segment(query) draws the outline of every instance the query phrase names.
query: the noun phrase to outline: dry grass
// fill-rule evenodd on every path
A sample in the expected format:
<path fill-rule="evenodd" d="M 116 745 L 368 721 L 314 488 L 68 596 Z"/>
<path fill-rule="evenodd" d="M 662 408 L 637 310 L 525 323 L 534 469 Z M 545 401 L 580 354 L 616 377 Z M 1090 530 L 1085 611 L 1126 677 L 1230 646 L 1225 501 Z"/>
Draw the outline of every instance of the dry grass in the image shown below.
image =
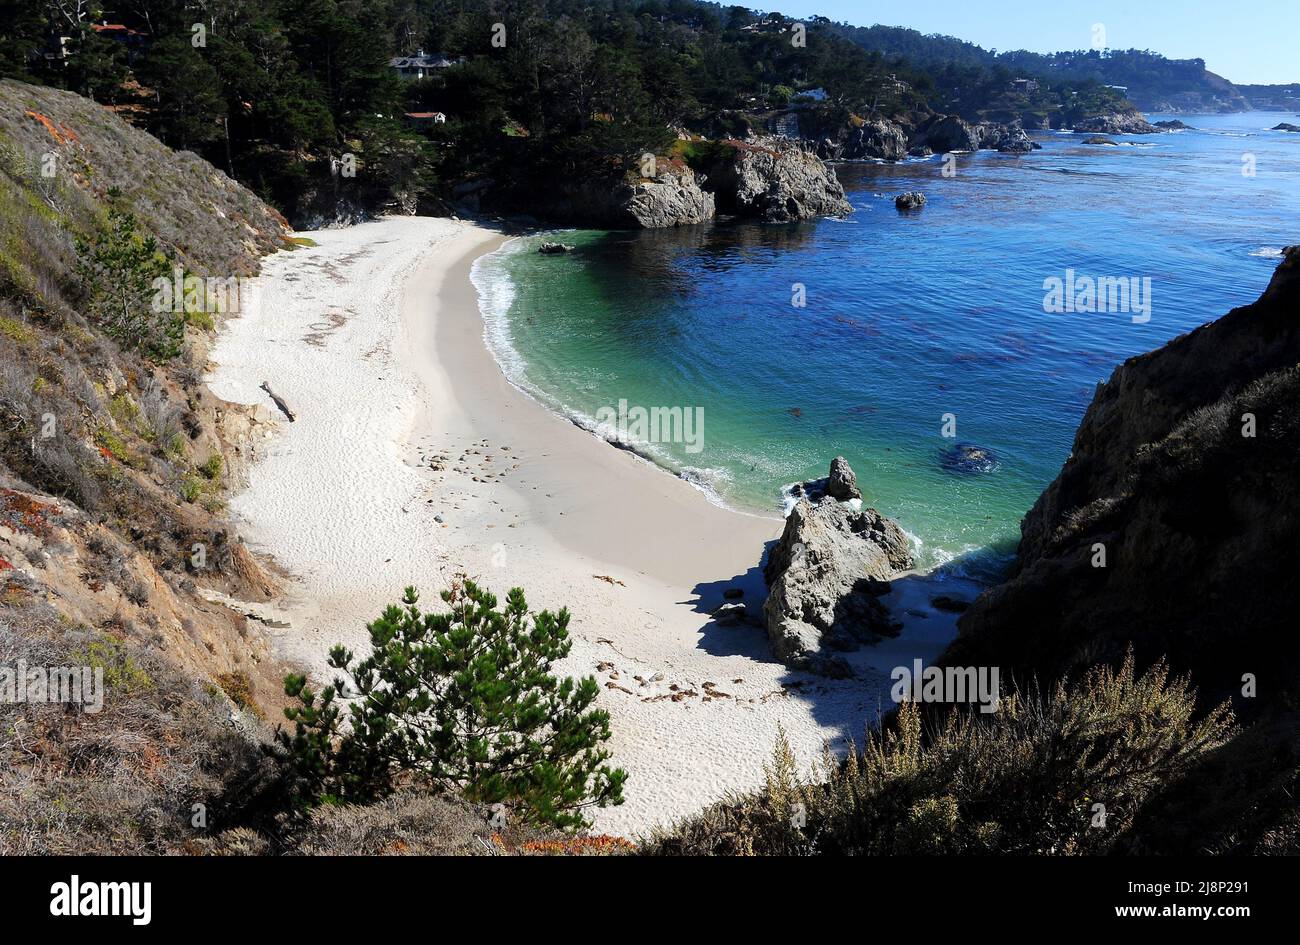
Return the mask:
<path fill-rule="evenodd" d="M 1225 705 L 1196 721 L 1195 695 L 1184 680 L 1170 679 L 1161 666 L 1135 678 L 1131 657 L 1118 671 L 1097 668 L 1072 687 L 1057 686 L 1049 696 L 1011 696 L 994 715 L 953 711 L 927 730 L 919 707 L 906 703 L 884 733 L 869 733 L 865 747 L 841 763 L 827 757 L 825 779 L 811 784 L 798 776 L 788 744 L 778 744 L 761 792 L 727 800 L 651 839 L 643 849 L 652 854 L 768 855 L 1015 854 L 1087 854 L 1111 851 L 1127 834 L 1140 810 L 1193 764 L 1227 741 L 1233 722 Z"/>
<path fill-rule="evenodd" d="M 0 666 L 14 667 L 20 659 L 30 667 L 89 666 L 104 670 L 104 709 L 95 715 L 65 704 L 0 703 L 0 854 L 152 854 L 176 852 L 203 835 L 191 823 L 194 804 L 208 805 L 212 822 L 233 815 L 218 802 L 231 779 L 265 764 L 255 744 L 231 725 L 225 700 L 182 676 L 152 653 L 104 634 L 66 626 L 49 614 L 9 609 L 0 620 Z"/>

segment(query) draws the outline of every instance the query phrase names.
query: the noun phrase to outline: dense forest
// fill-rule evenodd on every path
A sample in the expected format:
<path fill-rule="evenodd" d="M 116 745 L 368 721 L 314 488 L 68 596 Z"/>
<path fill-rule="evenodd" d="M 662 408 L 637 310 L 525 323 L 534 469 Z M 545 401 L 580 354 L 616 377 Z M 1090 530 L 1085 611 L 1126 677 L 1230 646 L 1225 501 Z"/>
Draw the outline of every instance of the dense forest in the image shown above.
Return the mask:
<path fill-rule="evenodd" d="M 320 223 L 382 207 L 434 207 L 477 180 L 491 179 L 500 189 L 523 194 L 555 178 L 619 167 L 638 154 L 665 149 L 684 129 L 713 136 L 734 133 L 729 117 L 791 106 L 817 109 L 823 124 L 936 110 L 975 119 L 991 109 L 1007 117 L 1066 108 L 1079 115 L 1125 106 L 1124 99 L 1089 75 L 1077 81 L 1059 76 L 1029 91 L 1012 92 L 1012 78 L 1032 73 L 959 41 L 889 29 L 875 49 L 856 31 L 817 17 L 801 23 L 783 16 L 687 0 L 211 0 L 141 0 L 109 7 L 79 0 L 4 1 L 0 7 L 0 75 L 70 89 L 106 104 L 172 146 L 200 153 L 300 223 Z"/>

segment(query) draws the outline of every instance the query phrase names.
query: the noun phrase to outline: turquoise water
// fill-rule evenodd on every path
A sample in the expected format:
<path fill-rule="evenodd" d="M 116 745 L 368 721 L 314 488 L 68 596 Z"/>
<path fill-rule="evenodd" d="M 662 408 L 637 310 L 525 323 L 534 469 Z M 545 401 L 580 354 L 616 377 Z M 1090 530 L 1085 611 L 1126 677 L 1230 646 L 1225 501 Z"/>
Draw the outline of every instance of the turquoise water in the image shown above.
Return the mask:
<path fill-rule="evenodd" d="M 1020 519 L 1069 454 L 1076 427 L 1098 384 L 1121 362 L 1259 296 L 1283 246 L 1300 241 L 1300 136 L 1264 130 L 1294 115 L 1249 113 L 1229 116 L 1183 116 L 1200 130 L 1147 137 L 1120 137 L 1121 147 L 1083 145 L 1081 135 L 1038 134 L 1043 149 L 1025 157 L 987 153 L 958 156 L 955 176 L 944 176 L 942 159 L 836 167 L 855 211 L 850 218 L 784 226 L 725 225 L 639 232 L 565 231 L 512 241 L 476 268 L 490 343 L 510 378 L 550 406 L 593 428 L 599 410 L 618 405 L 703 409 L 702 441 L 641 443 L 641 451 L 727 505 L 748 510 L 778 511 L 787 484 L 823 474 L 836 453 L 850 459 L 869 502 L 896 519 L 914 536 L 923 566 L 954 561 L 977 577 L 991 578 L 1014 548 Z M 1150 319 L 1133 312 L 1044 312 L 1045 280 L 1077 275 L 1150 279 Z M 997 468 L 981 473 L 954 472 L 942 460 L 956 442 L 992 449 Z M 918 214 L 900 215 L 891 197 L 910 188 L 924 191 L 930 203 Z M 541 239 L 560 239 L 579 248 L 568 256 L 542 256 L 534 250 Z M 956 438 L 943 437 L 946 414 L 955 419 Z M 1241 173 L 1252 156 L 1255 176 Z"/>

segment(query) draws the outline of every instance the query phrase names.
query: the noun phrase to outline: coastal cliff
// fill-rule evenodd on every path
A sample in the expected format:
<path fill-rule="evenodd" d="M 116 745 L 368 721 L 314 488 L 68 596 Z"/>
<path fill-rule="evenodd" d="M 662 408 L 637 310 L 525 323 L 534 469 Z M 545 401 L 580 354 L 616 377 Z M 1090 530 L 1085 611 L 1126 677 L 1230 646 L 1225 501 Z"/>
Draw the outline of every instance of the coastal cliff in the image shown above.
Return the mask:
<path fill-rule="evenodd" d="M 653 166 L 614 177 L 596 176 L 567 181 L 551 199 L 528 196 L 531 207 L 547 218 L 616 228 L 655 229 L 710 222 L 719 215 L 765 223 L 786 223 L 826 216 L 845 216 L 853 211 L 835 174 L 805 143 L 772 135 L 746 139 L 684 141 L 686 159 L 675 153 L 654 160 Z"/>
<path fill-rule="evenodd" d="M 1300 603 L 1300 586 L 1292 566 L 1300 530 L 1300 497 L 1295 488 L 1300 444 L 1300 247 L 1287 252 L 1261 299 L 1120 366 L 1098 390 L 1076 434 L 1071 457 L 1024 518 L 1015 574 L 980 597 L 959 622 L 960 634 L 946 655 L 952 663 L 996 662 L 1017 672 L 1051 679 L 1097 662 L 1118 660 L 1131 644 L 1140 662 L 1167 656 L 1175 670 L 1190 671 L 1209 701 L 1240 691 L 1245 673 L 1257 677 L 1261 702 L 1275 702 L 1300 686 L 1298 637 L 1289 630 Z"/>

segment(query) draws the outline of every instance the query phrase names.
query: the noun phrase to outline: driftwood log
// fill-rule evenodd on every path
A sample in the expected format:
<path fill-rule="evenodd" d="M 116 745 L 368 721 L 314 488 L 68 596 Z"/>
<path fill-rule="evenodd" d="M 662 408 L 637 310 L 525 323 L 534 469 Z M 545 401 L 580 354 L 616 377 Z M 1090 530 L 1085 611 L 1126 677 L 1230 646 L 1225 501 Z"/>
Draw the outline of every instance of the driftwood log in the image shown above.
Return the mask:
<path fill-rule="evenodd" d="M 290 422 L 294 422 L 296 418 L 294 414 L 288 406 L 286 402 L 271 389 L 268 382 L 263 382 L 260 388 L 266 392 Z"/>

